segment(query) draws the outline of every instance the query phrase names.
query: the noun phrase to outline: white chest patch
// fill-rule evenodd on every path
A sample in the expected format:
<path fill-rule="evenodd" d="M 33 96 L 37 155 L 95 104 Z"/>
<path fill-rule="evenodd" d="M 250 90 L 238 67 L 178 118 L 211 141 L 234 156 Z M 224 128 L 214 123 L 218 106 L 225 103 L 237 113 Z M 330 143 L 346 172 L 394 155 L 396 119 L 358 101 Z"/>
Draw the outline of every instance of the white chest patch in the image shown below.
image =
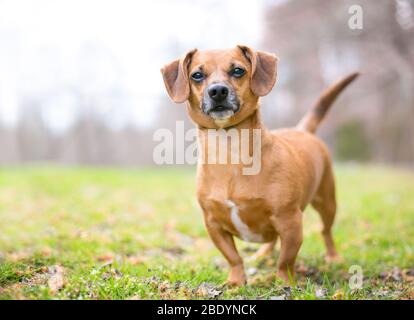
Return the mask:
<path fill-rule="evenodd" d="M 261 235 L 253 233 L 249 228 L 241 219 L 239 215 L 239 210 L 235 203 L 233 201 L 229 200 L 225 200 L 225 203 L 230 209 L 231 220 L 234 226 L 243 240 L 253 242 L 263 242 L 263 239 Z"/>

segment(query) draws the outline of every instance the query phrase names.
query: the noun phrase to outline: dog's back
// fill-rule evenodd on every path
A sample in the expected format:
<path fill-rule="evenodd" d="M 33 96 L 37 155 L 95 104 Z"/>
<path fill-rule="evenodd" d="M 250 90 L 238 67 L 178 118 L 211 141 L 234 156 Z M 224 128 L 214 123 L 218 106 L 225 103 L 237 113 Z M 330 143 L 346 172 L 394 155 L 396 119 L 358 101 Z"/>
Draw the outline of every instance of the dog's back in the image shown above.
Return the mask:
<path fill-rule="evenodd" d="M 303 172 L 304 175 L 309 175 L 309 178 L 304 177 L 302 183 L 307 184 L 309 192 L 302 203 L 303 209 L 307 203 L 311 202 L 320 189 L 325 187 L 322 184 L 327 183 L 326 179 L 333 180 L 331 159 L 329 151 L 325 143 L 314 134 L 333 103 L 338 96 L 352 81 L 356 79 L 359 73 L 352 73 L 339 81 L 328 88 L 319 98 L 314 106 L 301 120 L 295 128 L 279 129 L 271 131 L 279 145 L 285 145 L 289 152 L 295 155 L 293 158 L 298 159 L 297 168 L 304 167 Z"/>

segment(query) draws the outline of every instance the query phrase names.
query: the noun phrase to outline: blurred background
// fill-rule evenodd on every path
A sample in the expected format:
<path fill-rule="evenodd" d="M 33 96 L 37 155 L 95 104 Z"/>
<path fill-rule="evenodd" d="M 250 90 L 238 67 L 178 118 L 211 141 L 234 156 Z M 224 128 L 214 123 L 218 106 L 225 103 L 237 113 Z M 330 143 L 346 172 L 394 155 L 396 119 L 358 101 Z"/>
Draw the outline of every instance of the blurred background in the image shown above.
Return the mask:
<path fill-rule="evenodd" d="M 151 137 L 157 128 L 175 128 L 176 120 L 184 120 L 188 129 L 193 126 L 187 119 L 184 106 L 172 104 L 166 94 L 159 69 L 189 49 L 227 48 L 242 44 L 276 53 L 280 58 L 278 81 L 274 91 L 262 103 L 264 121 L 271 128 L 294 125 L 311 106 L 324 88 L 347 73 L 359 69 L 363 74 L 338 100 L 319 133 L 328 143 L 336 160 L 384 163 L 402 166 L 414 166 L 414 0 L 336 0 L 266 0 L 242 1 L 160 0 L 156 1 L 74 0 L 0 0 L 0 165 L 10 165 L 39 162 L 78 165 L 138 166 L 153 164 L 152 154 L 155 143 Z M 359 4 L 363 10 L 363 29 L 351 29 L 348 24 L 351 15 L 348 8 Z"/>

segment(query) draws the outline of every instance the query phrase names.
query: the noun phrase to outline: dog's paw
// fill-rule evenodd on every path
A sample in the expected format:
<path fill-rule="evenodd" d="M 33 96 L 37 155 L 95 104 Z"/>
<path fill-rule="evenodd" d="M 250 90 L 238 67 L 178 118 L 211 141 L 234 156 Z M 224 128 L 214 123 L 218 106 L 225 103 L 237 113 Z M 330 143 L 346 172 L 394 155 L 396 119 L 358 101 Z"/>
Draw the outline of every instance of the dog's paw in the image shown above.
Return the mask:
<path fill-rule="evenodd" d="M 247 281 L 243 266 L 236 266 L 231 269 L 231 270 L 226 282 L 226 285 L 228 286 L 235 287 L 233 286 L 239 287 L 245 285 Z"/>
<path fill-rule="evenodd" d="M 345 260 L 339 254 L 335 254 L 333 255 L 326 255 L 325 258 L 325 262 L 331 264 L 336 264 L 341 263 Z"/>
<path fill-rule="evenodd" d="M 276 275 L 276 280 L 278 280 L 286 286 L 294 286 L 296 283 L 296 276 L 290 272 L 289 272 L 286 270 L 278 270 L 277 274 Z"/>
<path fill-rule="evenodd" d="M 247 281 L 245 277 L 244 279 L 227 279 L 227 280 L 224 285 L 228 287 L 240 287 L 246 285 Z"/>

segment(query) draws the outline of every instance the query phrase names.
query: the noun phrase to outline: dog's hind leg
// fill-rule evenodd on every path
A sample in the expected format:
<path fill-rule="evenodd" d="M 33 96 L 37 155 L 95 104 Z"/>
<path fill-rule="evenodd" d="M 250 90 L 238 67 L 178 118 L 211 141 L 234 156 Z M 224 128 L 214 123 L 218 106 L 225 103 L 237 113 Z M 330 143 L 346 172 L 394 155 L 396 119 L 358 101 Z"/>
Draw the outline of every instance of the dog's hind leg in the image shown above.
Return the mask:
<path fill-rule="evenodd" d="M 270 256 L 273 252 L 273 250 L 277 241 L 277 237 L 276 239 L 270 242 L 264 244 L 256 251 L 252 257 L 252 261 L 253 260 L 259 259 L 263 257 Z"/>
<path fill-rule="evenodd" d="M 336 250 L 336 249 L 332 234 L 332 228 L 334 221 L 336 213 L 337 206 L 336 205 L 335 186 L 333 173 L 331 167 L 327 166 L 323 177 L 317 192 L 314 198 L 311 203 L 313 207 L 319 214 L 321 218 L 323 224 L 321 233 L 327 250 L 326 259 L 327 262 L 332 262 L 340 260 L 340 258 Z"/>

